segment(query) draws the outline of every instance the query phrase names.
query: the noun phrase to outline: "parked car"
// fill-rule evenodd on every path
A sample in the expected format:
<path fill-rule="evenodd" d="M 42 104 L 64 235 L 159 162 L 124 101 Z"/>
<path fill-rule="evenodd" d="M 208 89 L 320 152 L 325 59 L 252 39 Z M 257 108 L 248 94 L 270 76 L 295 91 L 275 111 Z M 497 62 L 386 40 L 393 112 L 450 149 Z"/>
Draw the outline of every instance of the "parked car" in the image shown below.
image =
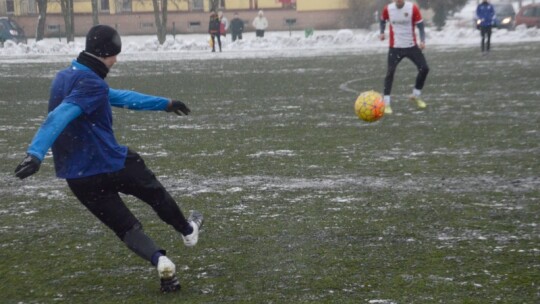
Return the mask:
<path fill-rule="evenodd" d="M 495 28 L 501 28 L 511 30 L 513 30 L 515 26 L 515 20 L 516 14 L 513 6 L 509 3 L 492 3 L 494 8 L 496 17 Z M 480 20 L 475 18 L 475 23 L 477 28 L 479 28 Z"/>
<path fill-rule="evenodd" d="M 15 21 L 7 17 L 0 17 L 0 44 L 3 44 L 5 41 L 10 40 L 14 41 L 16 43 L 27 43 L 27 39 L 23 30 Z"/>
<path fill-rule="evenodd" d="M 536 27 L 540 28 L 540 3 L 536 3 L 538 4 L 532 4 L 524 6 L 520 9 L 516 17 L 516 26 L 519 25 L 523 24 L 527 26 L 528 27 Z"/>
<path fill-rule="evenodd" d="M 515 26 L 515 21 L 516 13 L 512 4 L 508 3 L 494 3 L 493 5 L 495 10 L 496 18 L 496 28 L 502 28 L 506 29 L 513 30 Z"/>

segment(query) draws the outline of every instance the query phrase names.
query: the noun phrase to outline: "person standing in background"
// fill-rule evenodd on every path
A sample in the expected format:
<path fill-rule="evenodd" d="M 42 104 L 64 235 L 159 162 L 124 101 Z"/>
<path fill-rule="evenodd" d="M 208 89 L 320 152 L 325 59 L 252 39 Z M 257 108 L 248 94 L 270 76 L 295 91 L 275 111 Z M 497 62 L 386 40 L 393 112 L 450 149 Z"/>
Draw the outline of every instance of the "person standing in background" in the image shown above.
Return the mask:
<path fill-rule="evenodd" d="M 264 13 L 261 9 L 257 15 L 254 19 L 252 23 L 252 24 L 256 31 L 256 37 L 260 38 L 264 37 L 265 30 L 266 30 L 268 26 L 268 22 L 266 16 L 265 18 Z"/>
<path fill-rule="evenodd" d="M 210 16 L 209 25 L 209 29 L 208 31 L 211 36 L 211 42 L 212 52 L 215 52 L 215 41 L 217 37 L 218 44 L 220 53 L 222 50 L 221 37 L 221 23 L 219 19 L 218 15 L 216 12 L 212 12 Z"/>
<path fill-rule="evenodd" d="M 226 37 L 226 34 L 229 28 L 229 23 L 228 19 L 224 16 L 223 11 L 220 10 L 218 13 L 218 17 L 220 21 L 220 34 L 225 37 Z"/>
<path fill-rule="evenodd" d="M 233 19 L 231 21 L 230 28 L 231 26 L 232 39 L 233 43 L 237 39 L 242 40 L 242 36 L 244 28 L 244 22 L 238 17 L 238 13 L 236 12 L 235 11 Z"/>
<path fill-rule="evenodd" d="M 495 25 L 496 19 L 495 10 L 493 5 L 488 2 L 488 0 L 484 0 L 477 6 L 476 13 L 476 17 L 479 22 L 478 26 L 480 30 L 481 36 L 481 49 L 482 55 L 487 55 L 490 50 L 490 42 L 492 30 L 493 25 Z"/>

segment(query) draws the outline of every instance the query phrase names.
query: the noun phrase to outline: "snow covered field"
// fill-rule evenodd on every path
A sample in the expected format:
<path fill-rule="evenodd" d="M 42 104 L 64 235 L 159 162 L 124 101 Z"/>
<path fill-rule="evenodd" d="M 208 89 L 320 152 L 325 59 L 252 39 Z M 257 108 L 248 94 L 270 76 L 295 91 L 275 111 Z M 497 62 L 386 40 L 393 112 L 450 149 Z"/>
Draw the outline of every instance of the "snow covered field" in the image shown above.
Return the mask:
<path fill-rule="evenodd" d="M 115 110 L 115 133 L 120 142 L 137 150 L 184 209 L 199 209 L 207 219 L 198 247 L 185 250 L 178 235 L 158 219 L 149 207 L 128 196 L 126 202 L 177 265 L 183 291 L 170 297 L 159 293 L 159 279 L 154 268 L 125 249 L 115 236 L 79 204 L 63 181 L 55 177 L 50 153 L 37 174 L 21 182 L 12 175 L 46 113 L 51 78 L 84 48 L 84 38 L 78 37 L 72 45 L 54 39 L 0 48 L 0 243 L 1 303 L 166 303 L 170 302 L 203 303 L 538 303 L 540 257 L 540 166 L 539 123 L 540 36 L 538 29 L 494 30 L 492 55 L 480 56 L 480 34 L 472 28 L 472 4 L 449 20 L 443 32 L 427 28 L 427 55 L 431 70 L 424 95 L 429 106 L 422 112 L 406 101 L 416 73 L 410 61 L 399 66 L 394 91 L 394 113 L 370 125 L 355 117 L 353 107 L 358 91 L 382 88 L 388 41 L 379 42 L 376 31 L 352 30 L 316 31 L 314 36 L 306 39 L 303 32 L 270 32 L 259 41 L 249 32 L 241 42 L 226 42 L 223 53 L 210 53 L 207 35 L 178 35 L 160 46 L 154 36 L 123 36 L 123 50 L 108 82 L 113 87 L 178 98 L 190 105 L 192 115 L 179 117 L 170 113 Z"/>

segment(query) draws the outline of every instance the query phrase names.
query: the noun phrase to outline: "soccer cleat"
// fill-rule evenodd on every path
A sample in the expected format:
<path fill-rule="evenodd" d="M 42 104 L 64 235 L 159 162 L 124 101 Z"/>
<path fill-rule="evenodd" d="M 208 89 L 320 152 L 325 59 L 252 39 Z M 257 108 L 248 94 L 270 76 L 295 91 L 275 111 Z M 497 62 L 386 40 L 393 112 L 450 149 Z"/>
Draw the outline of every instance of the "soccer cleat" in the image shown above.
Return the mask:
<path fill-rule="evenodd" d="M 390 105 L 388 104 L 384 106 L 386 107 L 385 108 L 384 113 L 387 114 L 392 114 L 393 112 L 393 111 Z"/>
<path fill-rule="evenodd" d="M 166 293 L 173 292 L 177 291 L 181 289 L 181 287 L 177 278 L 175 277 L 177 276 L 174 276 L 170 279 L 161 279 L 161 285 L 160 290 L 162 293 Z"/>
<path fill-rule="evenodd" d="M 159 276 L 161 281 L 161 285 L 160 290 L 164 293 L 173 292 L 181 289 L 178 279 L 175 274 L 175 264 L 169 259 L 165 256 L 161 256 L 158 261 L 157 268 Z"/>
<path fill-rule="evenodd" d="M 190 247 L 192 247 L 196 245 L 198 241 L 198 238 L 199 232 L 204 222 L 204 220 L 203 216 L 200 212 L 196 211 L 192 211 L 187 221 L 192 226 L 193 230 L 194 231 L 190 234 L 185 236 L 183 234 L 182 236 L 185 246 Z"/>
<path fill-rule="evenodd" d="M 427 105 L 421 98 L 417 96 L 412 95 L 408 98 L 413 102 L 415 102 L 418 108 L 423 109 L 427 107 Z"/>

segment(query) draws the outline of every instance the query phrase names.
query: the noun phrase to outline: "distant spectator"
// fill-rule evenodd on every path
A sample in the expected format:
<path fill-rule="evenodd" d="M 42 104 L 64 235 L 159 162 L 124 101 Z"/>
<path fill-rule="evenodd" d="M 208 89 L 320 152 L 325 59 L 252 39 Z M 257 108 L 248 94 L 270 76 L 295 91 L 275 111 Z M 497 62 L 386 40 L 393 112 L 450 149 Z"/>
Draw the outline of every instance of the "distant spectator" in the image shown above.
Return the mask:
<path fill-rule="evenodd" d="M 265 31 L 268 26 L 268 22 L 262 10 L 260 10 L 257 15 L 254 19 L 252 23 L 253 26 L 256 30 L 256 37 L 264 37 L 264 35 Z"/>
<path fill-rule="evenodd" d="M 224 16 L 223 11 L 218 11 L 218 15 L 220 22 L 220 34 L 224 36 L 226 36 L 226 34 L 229 28 L 229 23 L 228 19 Z"/>
<path fill-rule="evenodd" d="M 479 21 L 479 27 L 481 34 L 481 51 L 483 55 L 487 55 L 490 50 L 490 41 L 492 30 L 493 25 L 495 25 L 496 18 L 495 11 L 493 5 L 488 2 L 488 0 L 484 0 L 477 6 L 476 13 L 477 18 Z"/>
<path fill-rule="evenodd" d="M 244 22 L 238 17 L 238 13 L 235 12 L 232 20 L 230 25 L 232 34 L 232 39 L 233 43 L 237 39 L 242 40 L 242 36 L 244 28 Z"/>
<path fill-rule="evenodd" d="M 210 16 L 209 27 L 209 31 L 208 31 L 211 36 L 211 42 L 212 52 L 215 52 L 215 41 L 217 37 L 218 44 L 220 53 L 222 51 L 220 28 L 221 23 L 219 19 L 218 15 L 216 12 L 212 12 Z"/>

